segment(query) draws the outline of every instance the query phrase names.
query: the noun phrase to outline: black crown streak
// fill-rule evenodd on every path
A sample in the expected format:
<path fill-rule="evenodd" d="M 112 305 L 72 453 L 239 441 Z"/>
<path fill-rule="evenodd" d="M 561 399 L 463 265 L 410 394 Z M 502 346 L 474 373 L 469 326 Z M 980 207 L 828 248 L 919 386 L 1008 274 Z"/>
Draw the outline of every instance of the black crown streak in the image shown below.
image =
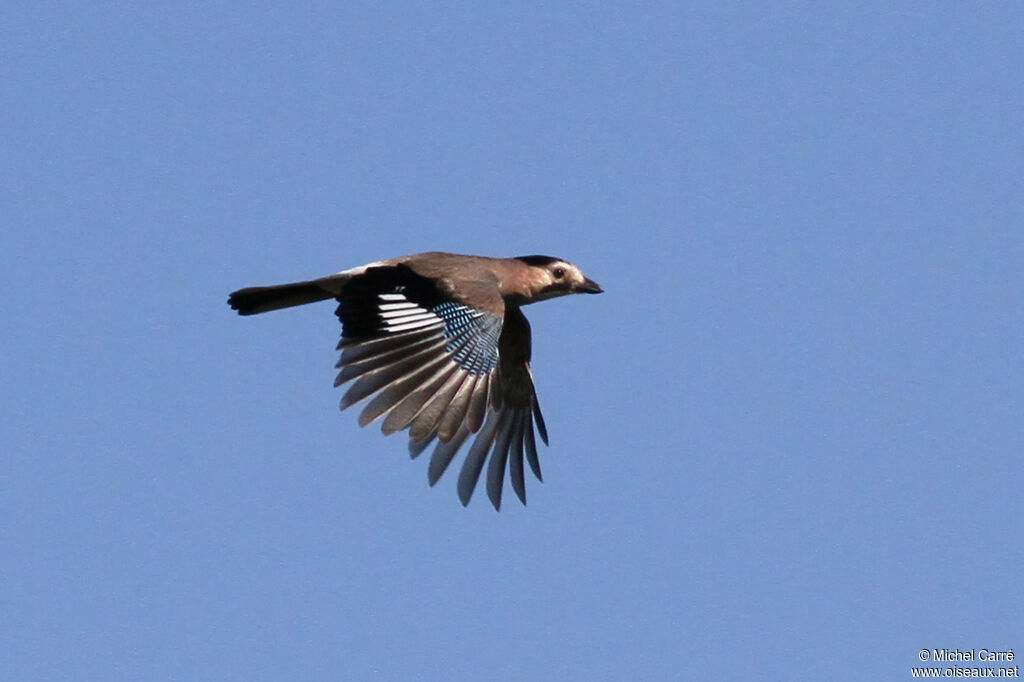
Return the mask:
<path fill-rule="evenodd" d="M 335 313 L 343 325 L 342 339 L 370 339 L 380 337 L 385 327 L 379 308 L 379 294 L 401 293 L 407 300 L 429 310 L 447 300 L 432 279 L 419 275 L 406 265 L 400 265 L 371 268 L 350 280 L 337 298 L 339 304 Z"/>
<path fill-rule="evenodd" d="M 561 262 L 561 259 L 542 255 L 530 255 L 517 257 L 515 259 L 532 266 L 544 267 L 553 263 Z"/>

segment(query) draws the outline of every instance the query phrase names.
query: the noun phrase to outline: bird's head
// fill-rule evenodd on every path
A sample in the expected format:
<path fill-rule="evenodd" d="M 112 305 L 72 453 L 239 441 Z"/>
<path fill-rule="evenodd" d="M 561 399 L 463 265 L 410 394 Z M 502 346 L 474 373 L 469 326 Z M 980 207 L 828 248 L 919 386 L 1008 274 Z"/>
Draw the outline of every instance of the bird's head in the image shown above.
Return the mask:
<path fill-rule="evenodd" d="M 560 259 L 547 256 L 532 255 L 519 257 L 515 259 L 527 265 L 526 302 L 530 303 L 570 294 L 585 293 L 596 294 L 604 291 L 597 283 L 583 275 L 582 271 L 574 264 Z"/>

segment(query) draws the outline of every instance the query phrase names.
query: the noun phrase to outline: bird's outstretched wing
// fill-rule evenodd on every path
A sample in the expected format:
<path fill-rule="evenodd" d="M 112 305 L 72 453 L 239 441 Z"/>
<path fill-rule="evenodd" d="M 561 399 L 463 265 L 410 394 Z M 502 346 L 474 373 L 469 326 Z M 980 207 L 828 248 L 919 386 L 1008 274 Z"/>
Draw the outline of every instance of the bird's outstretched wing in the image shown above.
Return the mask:
<path fill-rule="evenodd" d="M 529 367 L 530 326 L 518 308 L 507 310 L 494 284 L 460 282 L 458 288 L 419 274 L 404 264 L 370 268 L 347 282 L 338 298 L 337 314 L 343 325 L 336 385 L 353 382 L 340 401 L 343 409 L 372 396 L 358 417 L 361 427 L 383 417 L 382 430 L 386 435 L 409 428 L 410 452 L 414 458 L 436 441 L 427 474 L 432 486 L 439 479 L 461 446 L 476 433 L 459 478 L 458 493 L 463 505 L 468 503 L 490 452 L 487 485 L 490 501 L 499 509 L 506 466 L 510 469 L 513 489 L 525 504 L 524 454 L 536 476 L 541 477 L 534 434 L 534 423 L 546 444 L 547 436 L 537 402 Z"/>

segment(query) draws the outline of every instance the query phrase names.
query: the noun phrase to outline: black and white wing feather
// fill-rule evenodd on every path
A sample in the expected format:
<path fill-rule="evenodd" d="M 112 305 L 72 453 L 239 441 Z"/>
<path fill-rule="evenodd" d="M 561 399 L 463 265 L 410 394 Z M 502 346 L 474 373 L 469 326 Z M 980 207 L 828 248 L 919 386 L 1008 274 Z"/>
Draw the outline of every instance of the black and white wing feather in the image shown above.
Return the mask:
<path fill-rule="evenodd" d="M 343 326 L 336 386 L 352 381 L 341 401 L 342 410 L 372 396 L 358 417 L 362 427 L 383 417 L 382 430 L 386 435 L 409 428 L 411 456 L 415 457 L 436 441 L 428 472 L 431 486 L 438 480 L 467 439 L 477 433 L 459 477 L 458 493 L 463 503 L 467 505 L 490 452 L 487 486 L 489 497 L 497 509 L 500 505 L 505 469 L 509 468 L 512 487 L 525 504 L 524 454 L 537 478 L 541 477 L 534 436 L 534 422 L 546 444 L 547 438 L 529 370 L 530 327 L 518 309 L 506 310 L 499 296 L 470 304 L 404 265 L 371 268 L 348 282 L 339 296 L 337 314 Z"/>

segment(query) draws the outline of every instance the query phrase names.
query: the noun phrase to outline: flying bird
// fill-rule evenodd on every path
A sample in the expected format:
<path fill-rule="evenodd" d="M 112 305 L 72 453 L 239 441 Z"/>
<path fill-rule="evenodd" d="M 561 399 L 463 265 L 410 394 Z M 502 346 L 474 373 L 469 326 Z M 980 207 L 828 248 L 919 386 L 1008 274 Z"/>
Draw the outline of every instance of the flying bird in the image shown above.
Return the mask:
<path fill-rule="evenodd" d="M 318 279 L 287 284 L 245 288 L 231 293 L 227 303 L 244 316 L 330 299 L 338 301 L 336 313 L 342 324 L 336 387 L 352 381 L 340 403 L 341 410 L 372 396 L 358 418 L 361 427 L 383 418 L 382 431 L 386 435 L 408 428 L 410 455 L 415 458 L 434 443 L 427 478 L 432 487 L 445 472 L 460 447 L 475 434 L 459 476 L 457 491 L 463 505 L 468 505 L 489 454 L 486 488 L 494 508 L 500 509 L 506 467 L 514 493 L 525 505 L 524 456 L 537 479 L 542 481 L 534 429 L 546 445 L 548 440 L 531 373 L 531 330 L 521 306 L 569 294 L 603 292 L 602 288 L 567 260 L 538 255 L 497 258 L 429 252 L 372 263 Z"/>

